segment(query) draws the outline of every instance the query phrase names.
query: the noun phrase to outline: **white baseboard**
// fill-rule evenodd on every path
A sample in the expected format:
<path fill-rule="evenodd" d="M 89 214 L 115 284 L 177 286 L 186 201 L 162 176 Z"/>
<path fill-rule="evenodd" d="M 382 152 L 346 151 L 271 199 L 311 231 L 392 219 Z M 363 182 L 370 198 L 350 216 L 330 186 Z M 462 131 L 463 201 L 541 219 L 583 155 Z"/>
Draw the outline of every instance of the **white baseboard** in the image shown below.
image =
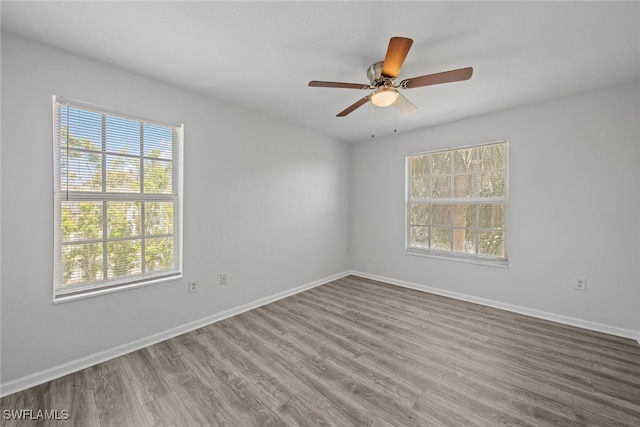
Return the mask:
<path fill-rule="evenodd" d="M 430 293 L 500 309 L 507 311 L 577 327 L 585 329 L 636 340 L 640 345 L 640 336 L 639 331 L 631 330 L 562 315 L 487 299 L 476 297 L 470 295 L 449 291 L 428 286 L 380 276 L 352 270 L 351 274 L 357 276 L 374 280 L 398 286 Z"/>
<path fill-rule="evenodd" d="M 4 383 L 0 385 L 0 398 L 25 389 L 42 384 L 46 382 L 109 360 L 160 342 L 227 318 L 293 295 L 347 276 L 351 273 L 347 271 L 330 276 L 266 297 L 221 312 L 135 341 L 91 355 Z"/>

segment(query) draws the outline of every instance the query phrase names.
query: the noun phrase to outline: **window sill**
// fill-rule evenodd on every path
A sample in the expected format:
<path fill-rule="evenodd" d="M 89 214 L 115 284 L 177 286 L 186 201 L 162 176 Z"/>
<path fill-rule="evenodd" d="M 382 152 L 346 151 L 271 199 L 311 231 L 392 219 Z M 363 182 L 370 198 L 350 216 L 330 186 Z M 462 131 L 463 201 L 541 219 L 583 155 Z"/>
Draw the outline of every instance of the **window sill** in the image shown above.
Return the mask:
<path fill-rule="evenodd" d="M 407 255 L 423 257 L 450 261 L 461 262 L 470 264 L 509 269 L 508 259 L 502 260 L 483 258 L 479 258 L 461 255 L 449 255 L 447 254 L 420 250 L 416 249 L 406 249 L 405 252 Z"/>
<path fill-rule="evenodd" d="M 182 278 L 182 273 L 177 273 L 172 275 L 164 276 L 159 277 L 143 281 L 122 285 L 90 289 L 73 293 L 54 295 L 53 302 L 55 304 L 59 304 L 97 296 L 139 288 Z"/>

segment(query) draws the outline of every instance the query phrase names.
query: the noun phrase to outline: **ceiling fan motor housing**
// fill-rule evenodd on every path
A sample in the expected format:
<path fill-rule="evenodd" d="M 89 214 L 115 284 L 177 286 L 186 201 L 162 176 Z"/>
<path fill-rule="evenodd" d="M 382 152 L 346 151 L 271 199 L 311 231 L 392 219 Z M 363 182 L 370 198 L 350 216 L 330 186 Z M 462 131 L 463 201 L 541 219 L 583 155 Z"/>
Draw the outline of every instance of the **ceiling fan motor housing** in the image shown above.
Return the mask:
<path fill-rule="evenodd" d="M 380 61 L 371 65 L 367 70 L 367 76 L 369 80 L 371 88 L 376 88 L 384 86 L 393 86 L 395 82 L 396 78 L 386 77 L 382 75 L 382 70 L 384 61 Z"/>

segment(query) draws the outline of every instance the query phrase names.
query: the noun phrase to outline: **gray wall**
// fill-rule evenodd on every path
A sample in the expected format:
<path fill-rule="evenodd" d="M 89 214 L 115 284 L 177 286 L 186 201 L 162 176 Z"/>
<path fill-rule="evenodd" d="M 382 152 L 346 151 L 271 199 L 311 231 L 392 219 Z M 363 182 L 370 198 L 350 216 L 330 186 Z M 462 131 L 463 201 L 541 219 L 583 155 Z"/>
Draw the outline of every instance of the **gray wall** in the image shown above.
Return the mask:
<path fill-rule="evenodd" d="M 351 261 L 353 269 L 368 275 L 492 305 L 632 337 L 638 337 L 639 287 L 639 234 L 640 184 L 638 147 L 640 138 L 640 84 L 636 83 L 559 99 L 387 138 L 360 143 L 352 147 Z M 510 200 L 508 222 L 509 269 L 505 269 L 430 258 L 406 255 L 404 249 L 405 156 L 418 152 L 494 141 L 504 138 L 510 140 Z M 573 291 L 573 282 L 576 277 L 587 277 L 587 292 Z"/>
<path fill-rule="evenodd" d="M 2 185 L 1 382 L 5 384 L 34 375 L 42 380 L 49 373 L 63 372 L 114 348 L 126 352 L 128 344 L 257 300 L 348 271 L 348 147 L 342 142 L 238 108 L 12 36 L 2 34 Z M 103 105 L 166 122 L 183 122 L 185 126 L 184 195 L 184 277 L 180 280 L 56 305 L 52 304 L 53 235 L 51 95 L 55 94 Z M 195 294 L 187 294 L 188 279 L 200 279 L 200 291 Z M 218 274 L 227 272 L 230 284 L 222 288 L 218 283 Z"/>

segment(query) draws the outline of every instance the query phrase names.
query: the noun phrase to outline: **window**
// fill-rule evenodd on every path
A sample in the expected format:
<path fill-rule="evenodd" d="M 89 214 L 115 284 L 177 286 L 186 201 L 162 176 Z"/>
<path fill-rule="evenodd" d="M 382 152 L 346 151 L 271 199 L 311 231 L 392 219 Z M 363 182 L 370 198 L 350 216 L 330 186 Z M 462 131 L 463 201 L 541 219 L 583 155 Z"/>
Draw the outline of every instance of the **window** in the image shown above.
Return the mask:
<path fill-rule="evenodd" d="M 170 125 L 132 117 L 100 107 L 55 96 L 53 100 L 54 124 L 54 201 L 55 225 L 54 302 L 123 289 L 181 276 L 181 219 L 182 197 L 181 172 L 182 125 Z"/>
<path fill-rule="evenodd" d="M 507 260 L 506 243 L 506 219 L 508 199 L 508 142 L 501 142 L 482 145 L 413 155 L 406 158 L 407 178 L 406 215 L 406 245 L 408 254 L 442 255 L 459 258 L 491 261 L 505 265 Z"/>

